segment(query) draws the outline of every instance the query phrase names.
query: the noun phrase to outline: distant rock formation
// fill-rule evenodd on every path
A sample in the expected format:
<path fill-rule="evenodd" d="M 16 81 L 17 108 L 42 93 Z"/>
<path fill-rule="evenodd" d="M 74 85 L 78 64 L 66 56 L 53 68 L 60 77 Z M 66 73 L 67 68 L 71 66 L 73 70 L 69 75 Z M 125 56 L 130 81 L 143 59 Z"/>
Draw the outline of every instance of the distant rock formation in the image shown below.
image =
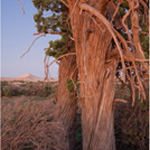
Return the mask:
<path fill-rule="evenodd" d="M 30 74 L 24 74 L 26 75 L 22 75 L 17 77 L 1 77 L 0 80 L 3 81 L 20 81 L 33 82 L 44 81 L 44 79 L 42 78 L 40 78 Z M 59 80 L 56 78 L 50 78 L 49 81 L 52 82 L 56 82 Z"/>
<path fill-rule="evenodd" d="M 1 77 L 1 81 L 24 81 L 33 82 L 44 81 L 44 79 L 34 76 L 30 74 L 26 74 L 21 76 L 15 77 Z"/>

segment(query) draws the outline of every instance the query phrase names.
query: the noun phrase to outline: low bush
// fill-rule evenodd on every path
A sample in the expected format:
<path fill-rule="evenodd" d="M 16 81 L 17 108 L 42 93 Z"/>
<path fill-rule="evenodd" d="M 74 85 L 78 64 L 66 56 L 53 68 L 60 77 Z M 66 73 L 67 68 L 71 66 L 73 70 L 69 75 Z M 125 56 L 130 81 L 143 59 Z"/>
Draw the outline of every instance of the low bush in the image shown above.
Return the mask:
<path fill-rule="evenodd" d="M 14 81 L 8 82 L 5 81 L 1 83 L 1 96 L 7 96 L 5 97 L 16 96 L 25 95 L 27 96 L 34 95 L 42 97 L 46 97 L 56 92 L 56 85 L 57 87 L 56 83 L 54 86 L 52 83 L 48 83 L 46 84 L 43 82 L 18 82 Z M 19 85 L 16 84 L 20 83 L 19 84 Z"/>
<path fill-rule="evenodd" d="M 14 88 L 10 85 L 7 86 L 1 89 L 1 96 L 8 96 L 9 97 L 15 95 L 15 93 Z"/>
<path fill-rule="evenodd" d="M 8 149 L 17 150 L 63 150 L 68 148 L 68 142 L 65 138 L 65 133 L 66 133 L 63 127 L 60 122 L 55 122 L 53 119 L 53 114 L 55 106 L 49 101 L 36 102 L 34 101 L 30 102 L 26 101 L 23 102 L 17 99 L 13 106 L 8 103 L 3 106 L 2 107 L 2 127 L 1 134 L 2 150 L 10 150 Z"/>
<path fill-rule="evenodd" d="M 118 150 L 143 150 L 148 150 L 149 148 L 149 102 L 148 98 L 142 102 L 138 99 L 138 95 L 140 94 L 137 93 L 134 107 L 132 107 L 132 102 L 130 95 L 129 89 L 126 86 L 121 88 L 122 87 L 118 85 L 116 89 L 117 92 L 116 93 L 115 97 L 125 99 L 127 100 L 127 103 L 116 102 L 115 107 L 115 122 L 114 120 L 115 126 L 116 146 Z M 126 95 L 122 95 L 123 92 Z"/>

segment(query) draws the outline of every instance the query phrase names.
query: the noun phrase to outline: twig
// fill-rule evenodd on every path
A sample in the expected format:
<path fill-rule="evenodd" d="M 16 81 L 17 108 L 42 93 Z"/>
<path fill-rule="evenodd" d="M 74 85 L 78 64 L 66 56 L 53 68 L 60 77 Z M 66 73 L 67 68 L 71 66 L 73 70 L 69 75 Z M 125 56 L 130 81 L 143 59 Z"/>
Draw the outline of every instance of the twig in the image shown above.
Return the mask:
<path fill-rule="evenodd" d="M 44 51 L 48 50 L 50 47 L 46 47 L 48 48 L 44 48 Z"/>
<path fill-rule="evenodd" d="M 20 58 L 23 58 L 25 54 L 26 55 L 28 53 L 36 41 L 41 37 L 45 35 L 45 33 L 42 34 L 35 39 L 32 43 L 28 49 Z"/>
<path fill-rule="evenodd" d="M 144 34 L 149 35 L 149 33 L 147 32 L 140 31 L 141 34 Z"/>
<path fill-rule="evenodd" d="M 119 102 L 128 103 L 126 100 L 120 99 L 115 99 L 115 102 Z"/>
<path fill-rule="evenodd" d="M 23 13 L 25 16 L 25 11 L 20 1 L 20 0 L 18 0 L 19 3 L 21 8 L 22 8 Z"/>
<path fill-rule="evenodd" d="M 76 40 L 74 38 L 70 36 L 70 38 L 73 42 L 74 41 Z"/>
<path fill-rule="evenodd" d="M 50 76 L 48 64 L 49 63 L 49 59 L 50 57 L 46 55 L 45 56 L 44 61 L 45 75 L 44 81 L 47 82 L 45 81 L 49 82 L 49 78 L 48 77 Z"/>
<path fill-rule="evenodd" d="M 119 2 L 115 11 L 112 17 L 111 23 L 112 23 L 118 12 L 119 8 L 122 3 L 123 2 Z"/>
<path fill-rule="evenodd" d="M 69 8 L 69 6 L 64 0 L 60 0 L 65 6 Z"/>
<path fill-rule="evenodd" d="M 72 52 L 73 53 L 68 53 L 60 56 L 60 57 L 57 58 L 49 64 L 49 67 L 54 63 L 60 59 L 67 56 L 72 55 L 76 55 L 75 51 L 74 53 Z"/>
<path fill-rule="evenodd" d="M 131 37 L 131 33 L 130 35 L 128 27 L 125 23 L 125 21 L 130 14 L 132 9 L 130 8 L 127 13 L 123 16 L 122 23 L 123 27 L 124 27 L 126 32 L 127 32 L 128 37 L 131 43 L 132 43 Z"/>
<path fill-rule="evenodd" d="M 150 60 L 148 59 L 139 59 L 135 58 L 135 61 L 140 62 L 149 62 Z"/>
<path fill-rule="evenodd" d="M 93 21 L 104 34 L 104 31 L 101 27 L 91 15 L 90 17 Z"/>
<path fill-rule="evenodd" d="M 147 5 L 143 0 L 139 0 L 141 4 L 145 7 L 145 9 L 149 10 L 148 6 Z"/>

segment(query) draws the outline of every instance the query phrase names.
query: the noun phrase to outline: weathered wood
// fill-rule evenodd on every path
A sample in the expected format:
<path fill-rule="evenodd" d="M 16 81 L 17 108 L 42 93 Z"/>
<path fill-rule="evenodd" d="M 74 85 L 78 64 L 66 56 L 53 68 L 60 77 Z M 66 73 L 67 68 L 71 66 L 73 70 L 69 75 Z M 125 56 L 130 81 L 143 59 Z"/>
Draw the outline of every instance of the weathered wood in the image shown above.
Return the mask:
<path fill-rule="evenodd" d="M 113 121 L 113 112 L 114 90 L 115 92 L 114 83 L 115 70 L 116 66 L 115 61 L 112 60 L 111 64 L 106 65 L 106 54 L 110 49 L 110 45 L 112 38 L 111 34 L 109 32 L 102 22 L 97 21 L 98 25 L 94 23 L 89 12 L 83 11 L 81 14 L 81 11 L 77 4 L 74 10 L 74 12 L 70 14 L 71 22 L 73 29 L 73 33 L 75 41 L 76 50 L 77 56 L 77 62 L 80 80 L 81 84 L 80 85 L 80 93 L 81 99 L 82 117 L 83 139 L 83 150 L 115 150 L 115 143 Z"/>
<path fill-rule="evenodd" d="M 72 78 L 73 80 L 77 80 L 77 74 L 76 61 L 76 57 L 74 56 L 69 56 L 65 57 L 61 60 L 59 68 L 59 74 L 58 89 L 57 96 L 58 94 L 57 100 L 55 116 L 55 120 L 61 122 L 65 129 L 68 137 L 69 139 L 69 141 L 72 142 L 73 138 L 71 135 L 73 131 L 72 129 L 73 129 L 74 122 L 76 118 L 77 105 L 76 104 L 76 98 L 75 96 L 71 98 L 70 99 L 69 94 L 70 94 L 67 88 L 67 80 L 68 78 Z M 70 150 L 72 146 L 70 142 L 70 146 L 69 149 Z"/>

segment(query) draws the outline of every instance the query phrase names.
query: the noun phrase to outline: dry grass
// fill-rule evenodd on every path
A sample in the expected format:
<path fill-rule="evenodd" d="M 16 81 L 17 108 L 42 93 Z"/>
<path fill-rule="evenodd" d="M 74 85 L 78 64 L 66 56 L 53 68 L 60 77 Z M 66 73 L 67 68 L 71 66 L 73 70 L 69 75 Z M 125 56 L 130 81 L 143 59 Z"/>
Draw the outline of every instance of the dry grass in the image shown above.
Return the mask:
<path fill-rule="evenodd" d="M 19 98 L 13 102 L 8 102 L 8 103 L 2 101 L 2 128 L 1 132 L 2 150 L 62 150 L 67 149 L 68 145 L 68 144 L 67 140 L 63 137 L 66 137 L 64 128 L 62 126 L 59 122 L 54 122 L 53 119 L 53 115 L 55 107 L 55 106 L 52 102 L 48 100 L 42 101 L 33 101 L 27 100 L 24 98 Z"/>
<path fill-rule="evenodd" d="M 64 150 L 68 149 L 69 141 L 67 141 L 68 137 L 66 137 L 66 132 L 61 123 L 59 122 L 54 122 L 53 118 L 55 109 L 55 105 L 51 101 L 55 99 L 52 95 L 48 97 L 28 96 L 2 98 L 2 117 L 1 121 L 2 125 L 2 150 Z M 117 149 L 126 150 L 131 150 L 135 149 L 140 150 L 148 150 L 148 140 L 149 142 L 148 135 L 149 135 L 148 130 L 149 125 L 148 114 L 149 111 L 148 106 L 148 101 L 144 101 L 140 104 L 138 99 L 136 99 L 135 107 L 131 107 L 132 102 L 130 97 L 126 96 L 126 95 L 131 93 L 129 91 L 126 87 L 122 89 L 120 84 L 117 88 L 121 92 L 126 94 L 125 96 L 117 92 L 116 97 L 129 100 L 127 104 L 119 102 L 116 102 L 115 107 L 115 129 L 116 143 Z M 74 126 L 75 130 L 75 142 L 74 140 L 75 149 L 82 150 L 82 136 L 81 121 L 79 116 Z"/>

